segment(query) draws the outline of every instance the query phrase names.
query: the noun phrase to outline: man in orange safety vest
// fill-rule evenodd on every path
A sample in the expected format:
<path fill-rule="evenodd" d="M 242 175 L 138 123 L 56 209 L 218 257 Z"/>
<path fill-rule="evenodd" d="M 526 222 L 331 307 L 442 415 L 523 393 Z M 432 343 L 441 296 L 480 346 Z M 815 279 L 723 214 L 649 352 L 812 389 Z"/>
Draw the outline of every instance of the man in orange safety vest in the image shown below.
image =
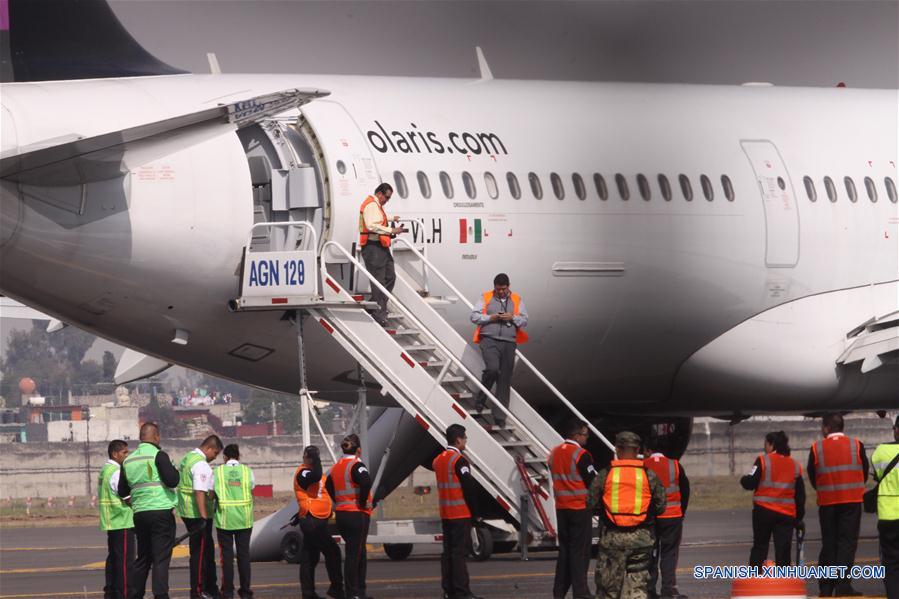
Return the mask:
<path fill-rule="evenodd" d="M 359 218 L 359 243 L 366 269 L 376 281 L 382 285 L 388 292 L 392 292 L 395 282 L 394 260 L 390 250 L 392 238 L 406 230 L 402 227 L 390 226 L 391 221 L 395 223 L 400 219 L 398 215 L 389 220 L 383 208 L 390 199 L 393 193 L 392 185 L 383 182 L 375 190 L 373 195 L 367 196 L 360 207 Z M 375 284 L 371 284 L 371 299 L 378 304 L 379 308 L 373 315 L 374 319 L 383 326 L 387 326 L 388 298 Z"/>

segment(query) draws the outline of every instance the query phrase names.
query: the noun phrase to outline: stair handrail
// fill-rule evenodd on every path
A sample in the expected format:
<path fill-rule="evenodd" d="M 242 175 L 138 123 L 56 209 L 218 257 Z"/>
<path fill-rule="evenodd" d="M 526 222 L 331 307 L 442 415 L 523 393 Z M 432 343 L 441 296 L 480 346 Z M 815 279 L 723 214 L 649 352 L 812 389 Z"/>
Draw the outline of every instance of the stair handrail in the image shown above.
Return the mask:
<path fill-rule="evenodd" d="M 332 239 L 323 244 L 320 253 L 323 262 L 321 270 L 323 277 L 327 275 L 324 262 L 326 258 L 326 249 L 332 247 L 349 260 L 369 279 L 370 284 L 373 284 L 407 316 L 447 357 L 455 365 L 476 384 L 477 388 L 484 393 L 490 402 L 501 409 L 538 448 L 548 453 L 550 449 L 538 438 L 484 386 L 478 378 L 446 347 L 444 343 L 401 302 L 389 291 L 361 264 L 340 244 Z M 340 286 L 337 282 L 332 280 L 336 286 Z"/>
<path fill-rule="evenodd" d="M 561 392 L 525 357 L 521 350 L 516 348 L 516 355 L 550 390 L 577 418 L 586 423 L 589 429 L 599 439 L 614 453 L 615 447 Z M 474 306 L 431 261 L 404 239 L 398 238 L 393 242 L 405 244 L 418 259 L 424 262 L 428 267 L 470 310 L 474 310 Z"/>

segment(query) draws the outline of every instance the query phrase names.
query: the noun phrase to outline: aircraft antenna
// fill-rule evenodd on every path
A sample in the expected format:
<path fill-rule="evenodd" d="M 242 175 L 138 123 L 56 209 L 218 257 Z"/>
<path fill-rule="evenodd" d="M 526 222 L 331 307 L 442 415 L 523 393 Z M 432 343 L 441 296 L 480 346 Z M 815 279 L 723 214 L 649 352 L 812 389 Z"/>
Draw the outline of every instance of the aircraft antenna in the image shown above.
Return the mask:
<path fill-rule="evenodd" d="M 486 59 L 482 49 L 480 46 L 476 46 L 476 52 L 478 60 L 480 75 L 482 81 L 488 81 L 494 79 L 492 72 Z"/>

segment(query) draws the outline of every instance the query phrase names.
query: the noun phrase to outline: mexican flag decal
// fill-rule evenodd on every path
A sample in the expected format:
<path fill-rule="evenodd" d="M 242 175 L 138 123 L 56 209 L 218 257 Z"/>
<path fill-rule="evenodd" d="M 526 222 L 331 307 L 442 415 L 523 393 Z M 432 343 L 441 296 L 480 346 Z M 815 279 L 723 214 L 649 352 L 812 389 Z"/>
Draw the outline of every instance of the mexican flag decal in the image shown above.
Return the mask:
<path fill-rule="evenodd" d="M 470 238 L 473 243 L 482 243 L 482 219 L 459 219 L 459 242 L 463 244 L 468 243 Z"/>

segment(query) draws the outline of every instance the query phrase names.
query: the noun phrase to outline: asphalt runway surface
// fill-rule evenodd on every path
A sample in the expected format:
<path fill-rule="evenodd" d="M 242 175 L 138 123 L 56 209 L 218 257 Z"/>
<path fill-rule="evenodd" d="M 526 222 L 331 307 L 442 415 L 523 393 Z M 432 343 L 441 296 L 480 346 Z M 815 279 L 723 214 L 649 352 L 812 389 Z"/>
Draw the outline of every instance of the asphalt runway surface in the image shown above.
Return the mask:
<path fill-rule="evenodd" d="M 103 566 L 106 554 L 104 533 L 92 527 L 7 529 L 0 530 L 0 599 L 51 598 L 103 598 Z M 693 565 L 738 565 L 747 563 L 751 537 L 750 509 L 736 511 L 692 512 L 687 515 L 678 571 L 678 585 L 681 592 L 691 597 L 717 598 L 730 597 L 730 580 L 694 580 Z M 498 554 L 483 562 L 469 563 L 473 590 L 478 595 L 492 599 L 522 599 L 550 597 L 556 552 L 531 552 L 529 561 L 522 561 L 519 554 Z M 376 547 L 369 552 L 368 593 L 377 599 L 408 598 L 441 598 L 439 546 L 417 546 L 411 557 L 403 561 L 391 561 Z M 299 597 L 298 566 L 281 562 L 253 563 L 253 588 L 256 598 Z M 856 564 L 879 565 L 875 517 L 864 514 Z M 188 567 L 186 546 L 182 545 L 176 552 L 170 572 L 171 598 L 188 598 Z M 817 515 L 813 506 L 807 518 L 806 564 L 815 564 L 820 547 Z M 857 580 L 853 586 L 869 597 L 883 597 L 882 581 Z M 318 591 L 322 596 L 328 585 L 323 562 L 317 570 Z M 817 595 L 817 582 L 809 580 L 807 588 L 810 597 Z M 593 563 L 588 577 L 593 588 Z M 768 555 L 773 557 L 773 546 Z"/>

